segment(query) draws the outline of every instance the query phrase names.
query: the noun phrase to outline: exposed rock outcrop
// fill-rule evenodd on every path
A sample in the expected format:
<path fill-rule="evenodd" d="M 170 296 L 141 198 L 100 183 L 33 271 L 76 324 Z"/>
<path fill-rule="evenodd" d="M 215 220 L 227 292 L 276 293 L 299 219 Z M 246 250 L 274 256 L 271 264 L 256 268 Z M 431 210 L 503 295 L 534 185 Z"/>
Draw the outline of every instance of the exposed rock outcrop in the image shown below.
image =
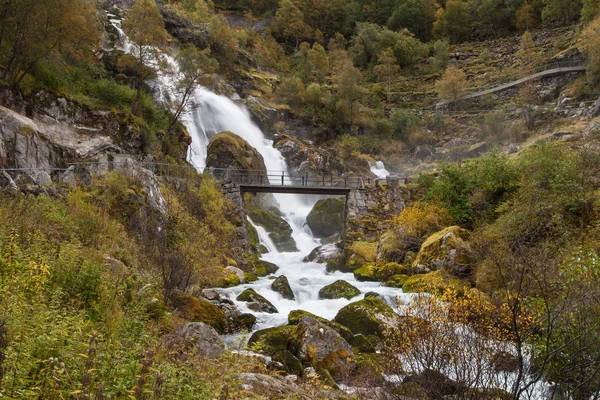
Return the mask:
<path fill-rule="evenodd" d="M 207 167 L 228 169 L 227 168 L 231 167 L 242 170 L 248 170 L 255 171 L 266 174 L 266 167 L 262 155 L 244 139 L 231 132 L 225 131 L 214 136 L 210 142 L 207 151 L 207 159 L 206 163 Z"/>

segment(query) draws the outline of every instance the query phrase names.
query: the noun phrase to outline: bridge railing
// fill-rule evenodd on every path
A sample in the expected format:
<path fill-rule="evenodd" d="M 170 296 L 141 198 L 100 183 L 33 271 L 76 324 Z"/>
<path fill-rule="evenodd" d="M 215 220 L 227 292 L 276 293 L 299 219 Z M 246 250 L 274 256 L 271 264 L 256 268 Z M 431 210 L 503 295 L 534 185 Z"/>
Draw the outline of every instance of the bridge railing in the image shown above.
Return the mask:
<path fill-rule="evenodd" d="M 331 174 L 325 175 L 313 175 L 309 174 L 297 175 L 291 175 L 283 171 L 257 171 L 230 169 L 227 172 L 227 177 L 232 181 L 243 185 L 262 186 L 286 186 L 307 187 L 316 188 L 320 187 L 329 188 L 333 187 L 340 188 L 355 188 L 367 185 L 375 184 L 379 181 L 386 181 L 382 179 L 367 177 L 343 176 L 335 176 Z"/>
<path fill-rule="evenodd" d="M 157 176 L 168 178 L 183 179 L 193 179 L 198 178 L 200 174 L 206 174 L 212 176 L 218 181 L 230 181 L 241 185 L 260 186 L 290 186 L 310 188 L 358 188 L 367 185 L 372 185 L 388 180 L 379 178 L 350 176 L 336 176 L 332 174 L 317 175 L 307 173 L 300 175 L 282 171 L 266 170 L 268 171 L 244 170 L 233 168 L 214 168 L 210 167 L 202 169 L 187 165 L 145 162 L 132 162 L 128 160 L 120 160 L 116 161 L 90 162 L 67 163 L 67 167 L 74 169 L 76 176 L 87 172 L 93 175 L 102 175 L 112 171 L 128 169 L 136 165 L 140 166 L 152 172 Z M 0 168 L 0 169 L 13 174 L 27 173 L 31 174 L 40 171 L 47 171 L 58 176 L 66 171 L 66 168 Z"/>

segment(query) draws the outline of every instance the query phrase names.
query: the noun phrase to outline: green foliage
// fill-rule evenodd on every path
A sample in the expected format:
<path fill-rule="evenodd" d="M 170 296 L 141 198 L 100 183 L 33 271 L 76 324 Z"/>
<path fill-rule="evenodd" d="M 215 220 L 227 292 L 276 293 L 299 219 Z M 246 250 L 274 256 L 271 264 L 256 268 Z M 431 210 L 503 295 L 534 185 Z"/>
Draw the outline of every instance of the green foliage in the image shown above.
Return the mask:
<path fill-rule="evenodd" d="M 414 127 L 419 125 L 420 122 L 417 116 L 407 110 L 398 109 L 391 115 L 390 120 L 392 124 L 393 128 L 393 133 L 392 138 L 405 141 L 408 137 L 409 134 Z"/>

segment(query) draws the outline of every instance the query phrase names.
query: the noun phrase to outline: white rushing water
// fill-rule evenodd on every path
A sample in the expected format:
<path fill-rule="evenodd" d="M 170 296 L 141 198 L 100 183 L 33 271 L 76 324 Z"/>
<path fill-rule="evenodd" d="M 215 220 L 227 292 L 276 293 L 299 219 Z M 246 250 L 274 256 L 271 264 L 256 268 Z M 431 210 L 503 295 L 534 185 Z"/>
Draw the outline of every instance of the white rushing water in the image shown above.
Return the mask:
<path fill-rule="evenodd" d="M 379 178 L 383 179 L 389 176 L 390 174 L 385 167 L 384 163 L 381 161 L 377 161 L 374 163 L 369 163 L 370 169 L 371 172 Z"/>

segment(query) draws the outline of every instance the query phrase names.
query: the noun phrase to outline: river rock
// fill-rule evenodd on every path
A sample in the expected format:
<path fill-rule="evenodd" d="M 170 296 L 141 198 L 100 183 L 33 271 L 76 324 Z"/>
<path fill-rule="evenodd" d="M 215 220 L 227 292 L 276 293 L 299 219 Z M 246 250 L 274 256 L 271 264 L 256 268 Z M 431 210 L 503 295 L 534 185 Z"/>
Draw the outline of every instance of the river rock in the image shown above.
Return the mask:
<path fill-rule="evenodd" d="M 328 371 L 336 382 L 347 378 L 356 366 L 353 350 L 347 341 L 342 338 L 337 332 L 326 325 L 309 316 L 303 316 L 290 338 L 289 347 L 290 351 L 296 355 L 300 361 L 311 364 L 318 370 L 322 368 Z"/>
<path fill-rule="evenodd" d="M 475 259 L 468 240 L 470 236 L 469 232 L 457 226 L 452 226 L 435 233 L 428 238 L 422 245 L 417 256 L 412 265 L 413 272 L 418 273 L 428 272 L 443 269 L 452 275 L 458 277 L 468 277 L 471 273 L 475 263 Z"/>
<path fill-rule="evenodd" d="M 317 201 L 307 217 L 307 224 L 310 228 L 314 236 L 321 238 L 332 236 L 340 233 L 343 227 L 344 221 L 345 200 L 341 198 L 327 198 Z"/>
<path fill-rule="evenodd" d="M 245 283 L 244 271 L 236 267 L 232 266 L 227 266 L 225 269 L 227 272 L 235 274 L 235 275 L 238 279 L 241 284 Z"/>
<path fill-rule="evenodd" d="M 178 310 L 182 317 L 194 322 L 202 322 L 211 326 L 222 334 L 227 332 L 230 324 L 227 316 L 219 307 L 204 299 L 200 299 L 184 293 L 176 293 L 172 298 L 173 307 Z"/>
<path fill-rule="evenodd" d="M 287 349 L 288 341 L 295 328 L 294 326 L 282 326 L 280 327 L 276 327 L 259 330 L 253 333 L 248 341 L 248 346 L 255 349 L 255 350 L 267 355 L 273 355 L 276 353 Z"/>
<path fill-rule="evenodd" d="M 400 322 L 400 316 L 393 311 L 394 310 L 378 298 L 367 298 L 349 304 L 341 309 L 334 318 L 334 322 L 339 323 L 347 327 L 355 334 L 362 334 L 368 337 L 375 335 L 382 339 L 384 335 L 385 330 L 389 328 L 394 328 L 398 326 Z"/>
<path fill-rule="evenodd" d="M 290 300 L 295 300 L 294 294 L 289 284 L 287 277 L 281 275 L 272 282 L 271 289 L 276 292 L 282 295 L 283 298 Z"/>
<path fill-rule="evenodd" d="M 344 280 L 338 280 L 333 283 L 322 288 L 319 292 L 319 299 L 336 299 L 341 298 L 350 299 L 357 296 L 361 293 L 359 289 Z"/>
<path fill-rule="evenodd" d="M 272 355 L 272 359 L 282 364 L 287 372 L 291 374 L 300 375 L 302 374 L 303 368 L 301 361 L 289 350 L 282 350 Z"/>
<path fill-rule="evenodd" d="M 266 299 L 262 296 L 252 289 L 245 289 L 235 300 L 241 301 L 248 302 L 248 307 L 252 310 L 257 312 L 274 313 L 278 313 L 278 311 L 273 304 Z"/>
<path fill-rule="evenodd" d="M 333 260 L 343 259 L 343 253 L 342 249 L 340 245 L 335 243 L 330 243 L 314 248 L 308 255 L 304 257 L 303 262 L 327 263 Z"/>
<path fill-rule="evenodd" d="M 333 329 L 341 335 L 345 340 L 349 341 L 353 337 L 353 333 L 346 327 L 340 324 L 315 315 L 307 311 L 303 310 L 292 310 L 288 315 L 288 325 L 297 325 L 304 316 L 309 316 L 326 325 Z"/>
<path fill-rule="evenodd" d="M 182 343 L 186 346 L 193 347 L 196 354 L 201 357 L 212 359 L 217 358 L 224 352 L 225 348 L 223 341 L 214 328 L 202 322 L 194 322 L 183 325 L 176 334 L 181 336 Z"/>

